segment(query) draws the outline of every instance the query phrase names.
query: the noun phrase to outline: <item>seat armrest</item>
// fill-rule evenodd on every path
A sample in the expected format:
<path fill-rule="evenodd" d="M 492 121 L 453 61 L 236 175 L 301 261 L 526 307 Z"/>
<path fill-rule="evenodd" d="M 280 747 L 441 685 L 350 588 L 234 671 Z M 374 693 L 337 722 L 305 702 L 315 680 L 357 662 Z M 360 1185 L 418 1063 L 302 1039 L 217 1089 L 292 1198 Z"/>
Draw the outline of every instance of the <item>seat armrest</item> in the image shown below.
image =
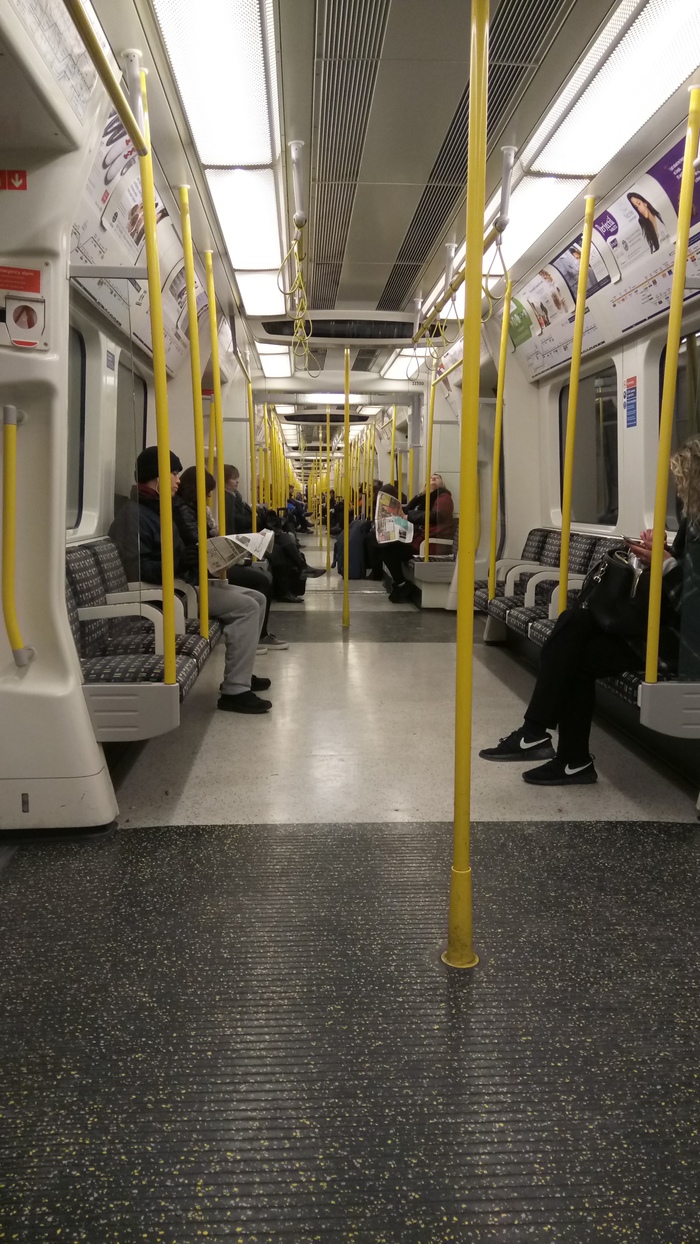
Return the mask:
<path fill-rule="evenodd" d="M 158 588 L 153 588 L 106 594 L 106 604 L 134 603 L 153 601 L 162 601 L 162 590 Z M 185 612 L 182 600 L 176 594 L 175 603 L 176 633 L 185 634 Z"/>
<path fill-rule="evenodd" d="M 549 618 L 554 621 L 559 615 L 559 607 L 560 583 L 554 590 L 550 599 L 549 610 Z M 585 580 L 585 576 L 578 574 L 571 574 L 569 577 L 567 591 L 572 587 L 581 586 Z"/>
<path fill-rule="evenodd" d="M 526 589 L 524 603 L 525 607 L 533 607 L 536 603 L 536 588 L 540 583 L 552 580 L 559 580 L 560 576 L 560 571 L 558 567 L 552 567 L 547 569 L 543 568 L 529 579 Z"/>
<path fill-rule="evenodd" d="M 431 536 L 429 538 L 429 544 L 444 545 L 448 546 L 452 549 L 453 545 L 453 539 L 436 538 Z M 425 546 L 425 540 L 420 542 L 417 560 L 421 560 L 424 558 Z"/>
<path fill-rule="evenodd" d="M 176 578 L 174 582 L 175 591 L 184 595 L 186 601 L 184 610 L 186 618 L 198 618 L 198 598 L 196 590 L 192 585 Z M 128 582 L 129 591 L 137 593 L 152 590 L 160 594 L 153 599 L 162 598 L 162 587 L 142 581 Z"/>
<path fill-rule="evenodd" d="M 513 594 L 515 585 L 520 574 L 528 572 L 535 573 L 543 569 L 541 562 L 530 562 L 516 561 L 508 570 L 505 577 L 505 588 L 504 595 L 508 596 Z"/>
<path fill-rule="evenodd" d="M 114 620 L 116 618 L 131 616 L 139 616 L 147 618 L 153 622 L 155 650 L 156 655 L 164 655 L 163 617 L 161 611 L 147 604 L 139 604 L 135 602 L 116 604 L 85 607 L 78 607 L 78 621 L 86 621 L 96 619 Z"/>

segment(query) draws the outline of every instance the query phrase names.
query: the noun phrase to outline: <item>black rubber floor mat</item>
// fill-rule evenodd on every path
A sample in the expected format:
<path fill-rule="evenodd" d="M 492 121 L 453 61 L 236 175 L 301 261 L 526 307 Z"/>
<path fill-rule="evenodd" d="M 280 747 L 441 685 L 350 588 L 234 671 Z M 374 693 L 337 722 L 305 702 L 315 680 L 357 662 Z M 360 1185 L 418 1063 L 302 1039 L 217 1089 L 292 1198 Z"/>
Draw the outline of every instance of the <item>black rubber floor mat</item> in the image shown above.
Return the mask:
<path fill-rule="evenodd" d="M 214 1241 L 403 1244 L 626 1241 L 690 1244 L 700 1238 L 698 1064 L 700 1011 L 698 831 L 694 827 L 647 824 L 500 825 L 474 827 L 477 970 L 457 973 L 440 964 L 449 870 L 450 827 L 438 824 L 217 827 L 128 831 L 101 845 L 21 849 L 0 879 L 0 1240 L 102 1244 Z"/>

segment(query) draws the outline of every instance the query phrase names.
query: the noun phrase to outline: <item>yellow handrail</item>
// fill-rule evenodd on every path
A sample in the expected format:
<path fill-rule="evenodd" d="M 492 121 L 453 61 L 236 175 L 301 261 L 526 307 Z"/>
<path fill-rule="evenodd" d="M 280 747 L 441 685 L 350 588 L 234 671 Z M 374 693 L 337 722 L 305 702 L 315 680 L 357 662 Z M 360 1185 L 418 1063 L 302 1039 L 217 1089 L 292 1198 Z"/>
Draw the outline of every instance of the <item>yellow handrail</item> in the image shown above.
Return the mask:
<path fill-rule="evenodd" d="M 150 145 L 150 138 L 144 121 L 145 133 L 142 133 L 127 99 L 92 26 L 80 0 L 64 0 L 64 4 L 84 43 L 94 67 L 134 145 L 137 155 L 144 158 Z"/>
<path fill-rule="evenodd" d="M 257 532 L 257 487 L 255 441 L 255 415 L 252 383 L 249 381 L 247 385 L 247 398 L 249 430 L 250 469 L 251 473 L 250 484 L 250 491 L 252 514 L 252 531 Z"/>
<path fill-rule="evenodd" d="M 416 344 L 438 316 L 444 307 L 453 297 L 465 281 L 466 267 L 456 276 L 438 301 L 428 317 L 420 325 L 412 339 Z M 499 231 L 493 226 L 483 239 L 482 248 L 482 256 L 499 237 Z M 481 294 L 478 301 L 481 306 Z M 466 313 L 466 301 L 465 303 L 465 315 Z"/>
<path fill-rule="evenodd" d="M 465 308 L 460 451 L 460 492 L 463 514 L 469 514 L 468 500 L 476 486 L 478 471 L 478 448 L 481 327 L 482 247 L 485 188 L 489 0 L 472 0 L 469 98 L 468 163 L 466 222 Z M 456 682 L 455 736 L 454 844 L 451 877 L 447 951 L 441 956 L 447 965 L 458 968 L 471 968 L 479 962 L 472 943 L 472 882 L 470 862 L 471 726 L 472 710 L 475 541 L 474 522 L 466 521 L 460 536 L 458 558 L 457 663 Z"/>
<path fill-rule="evenodd" d="M 504 386 L 505 380 L 512 286 L 511 278 L 508 275 L 504 297 L 500 345 L 494 431 L 491 498 L 490 541 L 488 581 L 488 599 L 492 601 L 496 592 L 496 563 L 498 535 L 499 486 L 502 437 Z"/>
<path fill-rule="evenodd" d="M 575 444 L 579 388 L 579 381 L 584 325 L 588 273 L 595 206 L 595 196 L 586 196 L 584 222 L 578 280 L 572 349 L 562 490 L 561 546 L 559 576 L 559 614 L 567 608 L 570 535 Z"/>
<path fill-rule="evenodd" d="M 690 224 L 692 214 L 694 185 L 694 160 L 697 154 L 700 129 L 700 87 L 694 86 L 691 90 L 679 203 L 673 276 L 670 303 L 659 435 L 648 617 L 645 682 L 656 683 L 658 676 L 658 662 L 668 480 L 668 463 L 671 451 L 675 397 Z"/>
<path fill-rule="evenodd" d="M 410 445 L 408 455 L 408 467 L 407 490 L 407 496 L 410 501 L 413 495 L 414 467 L 414 451 L 413 446 Z"/>
<path fill-rule="evenodd" d="M 376 436 L 376 423 L 372 423 L 370 438 L 370 465 L 369 488 L 369 508 L 368 517 L 374 522 L 374 488 L 375 466 Z"/>
<path fill-rule="evenodd" d="M 225 499 L 223 419 L 218 336 L 218 321 L 213 266 L 213 254 L 211 250 L 204 251 L 211 344 L 211 359 L 214 392 L 213 405 L 216 433 L 216 467 L 218 522 L 220 532 L 225 532 Z"/>
<path fill-rule="evenodd" d="M 432 451 L 436 381 L 434 371 L 430 386 L 429 407 L 426 434 L 425 467 L 426 474 L 425 495 L 425 523 L 424 546 L 424 561 L 428 563 L 429 557 L 430 507 L 430 482 L 432 471 Z"/>
<path fill-rule="evenodd" d="M 179 191 L 189 330 L 194 432 L 197 509 L 199 597 L 199 613 L 200 635 L 207 639 L 209 635 L 209 612 L 207 546 L 207 503 L 204 452 L 204 423 L 201 384 L 201 367 L 195 282 L 195 274 L 188 187 L 181 184 Z M 219 530 L 221 534 L 225 533 L 225 526 Z"/>
<path fill-rule="evenodd" d="M 265 442 L 264 451 L 264 503 L 268 509 L 271 508 L 271 475 L 270 452 L 270 436 L 268 416 L 268 406 L 264 403 L 263 410 L 263 422 Z"/>
<path fill-rule="evenodd" d="M 391 447 L 390 452 L 391 458 L 390 481 L 390 485 L 395 485 L 395 449 L 396 433 L 397 411 L 396 405 L 393 405 L 391 436 Z"/>
<path fill-rule="evenodd" d="M 326 405 L 326 447 L 327 469 L 326 497 L 326 571 L 330 574 L 331 566 L 331 510 L 330 499 L 331 477 L 331 450 L 330 419 L 330 406 Z"/>
<path fill-rule="evenodd" d="M 170 483 L 171 475 L 166 361 L 155 203 L 155 197 L 145 70 L 140 73 L 146 144 L 146 154 L 140 157 L 140 164 L 147 263 L 155 394 L 159 487 L 159 506 L 161 533 L 161 569 L 164 655 L 164 683 L 176 685 L 176 681 L 173 515 Z"/>
<path fill-rule="evenodd" d="M 16 555 L 16 479 L 17 457 L 17 425 L 19 416 L 16 406 L 6 404 L 3 408 L 3 494 L 2 517 L 2 604 L 4 621 L 14 661 L 18 667 L 25 667 L 34 655 L 33 650 L 25 647 L 17 617 L 15 591 Z"/>
<path fill-rule="evenodd" d="M 212 476 L 214 472 L 216 441 L 216 430 L 214 416 L 213 394 L 209 400 L 208 433 L 207 469 Z"/>
<path fill-rule="evenodd" d="M 348 485 L 350 468 L 349 457 L 350 423 L 350 405 L 349 401 L 350 387 L 350 350 L 346 347 L 344 351 L 344 442 L 343 453 L 344 475 L 344 519 L 343 542 L 344 557 L 343 576 L 343 603 L 342 626 L 347 629 L 350 624 L 349 585 L 349 524 L 350 490 Z"/>

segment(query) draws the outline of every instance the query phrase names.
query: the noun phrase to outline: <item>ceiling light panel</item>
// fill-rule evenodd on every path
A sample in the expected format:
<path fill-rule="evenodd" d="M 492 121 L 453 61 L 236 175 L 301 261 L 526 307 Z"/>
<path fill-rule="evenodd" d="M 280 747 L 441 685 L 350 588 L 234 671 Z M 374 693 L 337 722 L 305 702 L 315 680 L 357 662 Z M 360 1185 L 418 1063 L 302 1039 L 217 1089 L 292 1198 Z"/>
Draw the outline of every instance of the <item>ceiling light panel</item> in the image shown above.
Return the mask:
<path fill-rule="evenodd" d="M 284 405 L 276 404 L 275 407 L 276 413 L 281 416 L 293 415 L 295 411 L 295 405 Z"/>
<path fill-rule="evenodd" d="M 700 64 L 700 6 L 697 0 L 650 0 L 558 128 L 532 166 L 534 171 L 556 174 L 593 176 L 600 171 L 682 84 Z"/>
<path fill-rule="evenodd" d="M 260 356 L 264 355 L 283 354 L 288 352 L 288 347 L 286 346 L 256 341 L 255 343 L 257 351 Z"/>
<path fill-rule="evenodd" d="M 283 293 L 279 290 L 278 279 L 278 272 L 275 270 L 267 272 L 249 272 L 245 271 L 236 273 L 236 279 L 246 312 L 250 316 L 256 316 L 284 314 L 285 310 L 285 302 Z"/>
<path fill-rule="evenodd" d="M 307 405 L 344 405 L 345 397 L 343 392 L 322 392 L 318 393 L 297 394 L 297 402 Z M 364 396 L 351 393 L 349 393 L 349 405 L 360 405 L 364 400 Z"/>
<path fill-rule="evenodd" d="M 261 365 L 263 373 L 267 378 L 286 378 L 291 376 L 291 361 L 288 350 L 282 355 L 263 355 L 261 358 Z"/>
<path fill-rule="evenodd" d="M 399 352 L 398 356 L 381 372 L 382 378 L 393 380 L 405 380 L 413 378 L 416 374 L 429 351 L 427 347 L 417 347 L 419 348 Z"/>
<path fill-rule="evenodd" d="M 504 261 L 507 267 L 511 267 L 537 240 L 560 215 L 571 202 L 583 193 L 587 183 L 585 179 L 545 177 L 528 177 L 521 181 L 511 197 L 510 222 L 503 235 L 502 246 Z M 492 263 L 496 272 L 499 266 L 494 261 L 495 247 L 491 247 L 485 258 L 485 271 L 490 270 Z"/>
<path fill-rule="evenodd" d="M 208 169 L 206 175 L 232 265 L 237 270 L 258 270 L 281 266 L 281 254 L 274 172 L 270 169 L 242 169 L 218 170 Z"/>
<path fill-rule="evenodd" d="M 259 0 L 200 0 L 196 5 L 190 0 L 153 0 L 154 8 L 201 162 L 206 165 L 259 165 L 273 163 L 273 155 L 262 27 Z"/>

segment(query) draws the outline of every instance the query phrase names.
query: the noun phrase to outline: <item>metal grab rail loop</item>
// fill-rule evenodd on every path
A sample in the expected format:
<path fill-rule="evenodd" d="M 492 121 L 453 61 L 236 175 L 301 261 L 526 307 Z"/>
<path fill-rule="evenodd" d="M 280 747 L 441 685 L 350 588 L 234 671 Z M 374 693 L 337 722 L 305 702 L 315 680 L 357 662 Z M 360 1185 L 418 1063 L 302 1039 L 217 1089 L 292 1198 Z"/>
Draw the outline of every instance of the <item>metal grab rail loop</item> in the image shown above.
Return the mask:
<path fill-rule="evenodd" d="M 34 649 L 25 646 L 17 616 L 15 590 L 16 550 L 16 508 L 17 426 L 24 418 L 14 405 L 4 405 L 3 410 L 3 492 L 2 515 L 2 604 L 4 621 L 15 664 L 21 668 L 28 665 L 35 655 Z"/>

